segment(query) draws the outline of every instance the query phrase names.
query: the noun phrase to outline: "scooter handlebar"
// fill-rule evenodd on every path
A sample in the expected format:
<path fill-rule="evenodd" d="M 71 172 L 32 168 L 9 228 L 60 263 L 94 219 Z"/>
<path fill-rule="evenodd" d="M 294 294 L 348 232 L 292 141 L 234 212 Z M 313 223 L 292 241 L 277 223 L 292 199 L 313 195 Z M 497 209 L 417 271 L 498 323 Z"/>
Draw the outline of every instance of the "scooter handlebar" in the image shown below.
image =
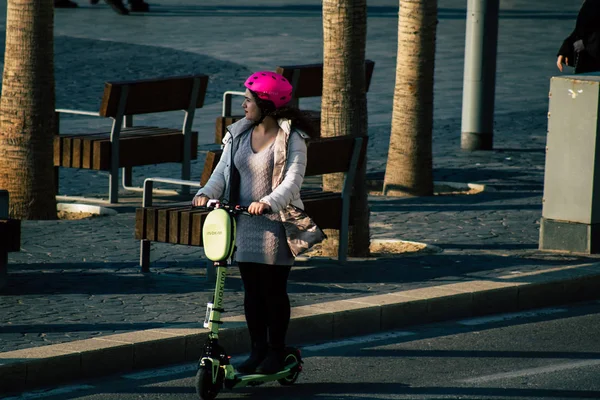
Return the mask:
<path fill-rule="evenodd" d="M 205 206 L 192 206 L 192 209 L 197 210 L 205 210 L 210 211 L 216 209 L 223 209 L 228 212 L 235 215 L 240 214 L 252 216 L 255 215 L 248 212 L 248 207 L 237 205 L 233 206 L 226 204 L 221 203 L 219 200 L 215 200 L 211 199 Z"/>

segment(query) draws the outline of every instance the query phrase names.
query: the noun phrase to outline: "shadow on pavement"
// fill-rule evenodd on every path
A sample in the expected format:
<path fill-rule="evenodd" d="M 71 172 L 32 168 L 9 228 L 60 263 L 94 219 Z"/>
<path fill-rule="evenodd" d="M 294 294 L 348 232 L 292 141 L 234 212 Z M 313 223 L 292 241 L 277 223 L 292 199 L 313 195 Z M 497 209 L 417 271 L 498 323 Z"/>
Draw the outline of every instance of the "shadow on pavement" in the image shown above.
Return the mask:
<path fill-rule="evenodd" d="M 355 396 L 360 394 L 362 400 L 380 400 L 382 395 L 392 395 L 427 396 L 426 398 L 431 400 L 446 399 L 450 396 L 473 396 L 479 398 L 494 396 L 512 397 L 517 399 L 532 398 L 600 398 L 600 391 L 580 390 L 530 389 L 521 389 L 486 387 L 482 388 L 464 387 L 444 387 L 440 386 L 422 387 L 411 387 L 407 384 L 383 382 L 341 382 L 305 383 L 299 382 L 290 390 L 276 386 L 263 386 L 232 391 L 223 391 L 218 398 L 232 398 L 230 393 L 249 394 L 261 399 L 282 398 L 302 399 L 317 398 L 325 400 L 340 399 L 340 395 L 345 395 L 344 398 L 351 394 Z M 177 387 L 169 386 L 162 387 L 158 386 L 141 386 L 135 387 L 135 393 L 140 395 L 192 394 L 195 388 L 182 386 Z M 132 388 L 128 388 L 125 392 L 130 392 Z M 234 395 L 236 399 L 240 395 Z"/>
<path fill-rule="evenodd" d="M 382 382 L 357 382 L 325 383 L 306 383 L 295 386 L 293 391 L 286 391 L 285 398 L 312 398 L 317 395 L 319 399 L 340 399 L 339 394 L 364 394 L 359 398 L 369 400 L 377 400 L 381 399 L 380 395 L 384 394 L 420 396 L 424 396 L 428 399 L 436 399 L 436 395 L 441 399 L 447 396 L 481 396 L 501 396 L 522 399 L 530 397 L 539 398 L 596 398 L 600 397 L 600 391 L 578 390 L 530 389 L 497 388 L 493 387 L 485 388 L 461 387 L 440 387 L 436 386 L 426 387 L 410 387 L 406 384 Z M 252 390 L 253 394 L 262 398 L 282 398 L 281 388 L 273 387 L 259 387 Z"/>
<path fill-rule="evenodd" d="M 374 196 L 370 198 L 370 211 L 454 211 L 483 210 L 522 209 L 542 209 L 541 197 L 541 193 L 526 191 L 517 191 L 507 192 L 493 191 L 485 192 L 486 191 L 471 195 L 444 195 L 417 197 L 392 197 Z M 540 201 L 533 204 L 521 204 L 517 200 L 536 198 L 540 196 Z M 390 209 L 395 206 L 397 209 Z"/>
<path fill-rule="evenodd" d="M 372 349 L 362 349 L 360 354 L 369 357 L 376 357 L 413 358 L 420 357 L 443 358 L 524 358 L 540 359 L 597 360 L 600 356 L 600 352 L 565 352 L 549 351 L 545 352 L 537 351 L 503 351 L 469 350 L 460 351 L 456 350 L 410 350 L 404 349 L 400 350 L 390 349 L 380 350 Z"/>
<path fill-rule="evenodd" d="M 544 173 L 537 171 L 533 171 L 522 168 L 516 168 L 511 170 L 507 169 L 501 169 L 477 167 L 474 166 L 470 168 L 465 166 L 458 168 L 434 168 L 434 180 L 439 181 L 452 181 L 466 183 L 486 183 L 490 182 L 493 187 L 493 182 L 501 182 L 504 184 L 508 184 L 512 181 L 520 184 L 522 177 L 531 177 L 532 173 Z M 535 183 L 540 184 L 539 179 Z"/>
<path fill-rule="evenodd" d="M 260 16 L 264 18 L 269 16 L 282 17 L 312 17 L 322 13 L 322 6 L 318 4 L 307 5 L 293 4 L 289 5 L 271 6 L 267 5 L 247 6 L 217 5 L 195 6 L 184 5 L 180 6 L 175 5 L 165 6 L 153 6 L 151 11 L 142 15 L 146 17 L 173 17 L 177 16 L 200 17 L 221 16 L 227 13 L 231 13 L 237 16 L 248 17 Z M 570 13 L 539 10 L 506 10 L 500 9 L 500 19 L 558 20 L 575 20 L 578 15 L 574 12 Z M 392 6 L 367 6 L 367 15 L 379 18 L 397 18 L 398 12 L 398 7 Z M 438 19 L 466 19 L 467 8 L 449 8 L 439 7 L 438 12 Z"/>
<path fill-rule="evenodd" d="M 341 267 L 332 260 L 316 259 L 298 261 L 290 276 L 289 293 L 333 293 L 362 295 L 369 294 L 378 294 L 377 287 L 381 287 L 380 291 L 389 292 L 391 284 L 396 290 L 411 289 L 417 282 L 421 287 L 451 283 L 479 277 L 494 279 L 488 272 L 494 270 L 515 270 L 522 271 L 534 266 L 534 270 L 599 261 L 597 257 L 548 255 L 526 252 L 517 256 L 508 256 L 499 251 L 499 254 L 458 254 L 442 253 L 391 258 L 365 259 L 356 259 Z M 138 294 L 193 293 L 212 290 L 214 284 L 205 282 L 205 276 L 198 274 L 198 268 L 188 272 L 183 264 L 176 271 L 168 268 L 161 270 L 159 263 L 150 274 L 142 274 L 137 271 L 127 272 L 109 271 L 95 272 L 91 269 L 84 271 L 76 270 L 90 268 L 84 263 L 75 263 L 71 272 L 62 264 L 55 266 L 61 272 L 48 272 L 37 270 L 9 273 L 9 282 L 2 294 L 10 296 L 41 294 L 123 294 L 134 295 Z M 229 269 L 228 290 L 243 290 L 237 267 L 233 267 Z M 51 270 L 52 264 L 44 264 L 43 268 Z M 106 268 L 107 264 L 95 263 L 96 268 L 100 265 Z"/>
<path fill-rule="evenodd" d="M 142 330 L 162 328 L 167 327 L 171 328 L 179 326 L 189 326 L 190 322 L 182 323 L 172 322 L 166 323 L 154 322 L 135 322 L 131 323 L 80 323 L 30 324 L 0 325 L 0 334 L 23 334 L 44 332 L 44 334 L 48 334 L 62 332 L 109 332 L 110 335 L 115 334 Z M 95 336 L 93 335 L 88 338 L 100 337 L 101 335 Z"/>

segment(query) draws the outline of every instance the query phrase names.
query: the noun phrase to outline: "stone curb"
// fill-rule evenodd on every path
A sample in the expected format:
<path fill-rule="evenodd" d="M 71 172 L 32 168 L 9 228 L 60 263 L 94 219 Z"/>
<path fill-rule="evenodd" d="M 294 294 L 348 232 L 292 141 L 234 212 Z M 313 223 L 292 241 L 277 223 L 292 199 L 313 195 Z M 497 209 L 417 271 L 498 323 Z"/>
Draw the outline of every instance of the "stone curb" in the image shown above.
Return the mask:
<path fill-rule="evenodd" d="M 600 298 L 600 262 L 480 280 L 471 280 L 380 295 L 321 303 L 293 308 L 288 337 L 289 344 L 304 344 L 403 328 L 407 326 L 496 313 L 509 312 Z M 0 394 L 19 392 L 66 382 L 197 360 L 209 332 L 204 328 L 180 326 L 131 332 L 71 342 L 0 353 Z M 231 356 L 247 352 L 249 344 L 243 315 L 224 318 L 227 327 L 220 330 L 220 340 Z"/>

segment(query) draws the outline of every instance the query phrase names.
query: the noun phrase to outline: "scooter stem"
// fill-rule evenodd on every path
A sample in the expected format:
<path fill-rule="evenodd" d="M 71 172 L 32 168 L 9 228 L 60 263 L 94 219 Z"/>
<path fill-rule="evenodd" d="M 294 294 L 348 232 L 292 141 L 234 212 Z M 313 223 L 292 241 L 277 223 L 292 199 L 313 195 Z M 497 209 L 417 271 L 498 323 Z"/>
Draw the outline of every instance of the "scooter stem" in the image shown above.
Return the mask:
<path fill-rule="evenodd" d="M 223 306 L 225 285 L 225 281 L 227 273 L 227 261 L 219 261 L 214 263 L 217 270 L 214 296 L 213 301 L 213 307 L 210 313 L 208 329 L 210 330 L 209 337 L 211 339 L 218 339 L 218 335 L 219 325 L 223 323 L 220 318 L 222 312 L 224 312 Z"/>

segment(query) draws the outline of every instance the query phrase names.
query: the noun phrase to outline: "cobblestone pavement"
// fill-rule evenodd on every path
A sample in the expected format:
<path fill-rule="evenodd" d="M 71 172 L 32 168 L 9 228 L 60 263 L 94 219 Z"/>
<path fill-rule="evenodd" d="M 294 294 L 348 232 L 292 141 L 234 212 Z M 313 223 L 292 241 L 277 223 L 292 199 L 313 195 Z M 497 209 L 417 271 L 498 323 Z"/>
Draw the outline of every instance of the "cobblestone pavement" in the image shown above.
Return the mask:
<path fill-rule="evenodd" d="M 300 261 L 291 274 L 289 289 L 293 306 L 459 281 L 476 276 L 487 277 L 589 262 L 599 258 L 545 253 L 537 250 L 543 186 L 548 80 L 556 74 L 555 53 L 561 41 L 572 29 L 579 4 L 550 0 L 533 6 L 525 0 L 502 0 L 499 36 L 494 151 L 463 153 L 460 149 L 460 122 L 466 1 L 440 0 L 435 90 L 434 171 L 436 181 L 486 184 L 483 194 L 403 199 L 374 196 L 371 200 L 371 230 L 373 239 L 402 239 L 440 246 L 441 253 L 382 259 L 353 260 L 343 268 L 328 260 L 316 258 Z M 250 6 L 236 2 L 167 0 L 151 4 L 152 13 L 122 17 L 103 4 L 92 6 L 81 2 L 79 9 L 55 11 L 57 107 L 97 110 L 104 81 L 204 72 L 211 76 L 206 106 L 196 114 L 195 125 L 200 132 L 201 151 L 211 145 L 214 119 L 220 112 L 222 91 L 236 89 L 252 70 L 273 69 L 276 65 L 320 62 L 322 55 L 320 1 L 308 0 L 300 2 L 257 0 Z M 9 254 L 9 284 L 0 298 L 0 352 L 161 326 L 196 323 L 202 319 L 212 287 L 206 283 L 202 249 L 153 243 L 153 273 L 141 274 L 137 265 L 139 244 L 134 239 L 135 201 L 115 215 L 72 221 L 23 221 L 22 252 Z M 398 1 L 369 0 L 367 57 L 377 62 L 369 94 L 369 135 L 368 172 L 373 177 L 383 176 L 390 127 L 396 50 Z M 108 187 L 107 174 L 100 172 L 61 170 L 60 192 L 72 195 L 103 195 Z M 238 270 L 234 267 L 227 285 L 227 314 L 242 313 L 242 294 Z M 178 165 L 136 168 L 133 182 L 139 185 L 146 176 L 178 177 Z M 110 121 L 86 118 L 64 118 L 60 125 L 67 131 L 105 127 Z M 135 121 L 179 124 L 180 113 L 140 118 Z M 194 179 L 200 176 L 203 156 L 193 163 Z M 0 29 L 5 29 L 5 7 L 0 7 Z M 318 103 L 307 101 L 303 106 L 309 108 Z"/>

